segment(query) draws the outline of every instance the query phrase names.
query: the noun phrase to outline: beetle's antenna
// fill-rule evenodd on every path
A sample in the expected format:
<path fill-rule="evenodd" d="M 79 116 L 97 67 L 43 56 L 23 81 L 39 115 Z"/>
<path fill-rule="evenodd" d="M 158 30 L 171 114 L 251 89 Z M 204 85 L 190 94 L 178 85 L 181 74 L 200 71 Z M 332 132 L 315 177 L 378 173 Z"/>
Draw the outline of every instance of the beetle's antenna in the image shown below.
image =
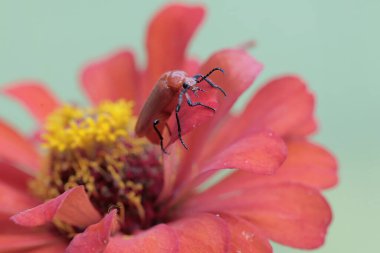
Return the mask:
<path fill-rule="evenodd" d="M 196 83 L 199 83 L 204 80 L 213 73 L 213 72 L 218 70 L 219 71 L 223 73 L 224 73 L 224 70 L 222 68 L 216 67 L 217 68 L 213 68 L 209 73 L 204 76 L 199 74 L 200 75 L 195 75 L 194 78 L 196 79 Z M 202 78 L 198 80 L 197 80 L 200 76 Z"/>

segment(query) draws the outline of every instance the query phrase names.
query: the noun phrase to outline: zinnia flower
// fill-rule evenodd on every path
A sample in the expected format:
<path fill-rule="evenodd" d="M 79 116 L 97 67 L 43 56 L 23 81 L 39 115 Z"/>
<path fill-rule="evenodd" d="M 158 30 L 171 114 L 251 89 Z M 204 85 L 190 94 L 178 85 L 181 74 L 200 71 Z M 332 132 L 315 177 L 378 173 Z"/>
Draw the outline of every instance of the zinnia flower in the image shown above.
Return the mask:
<path fill-rule="evenodd" d="M 261 88 L 240 114 L 231 114 L 230 109 L 239 96 L 251 85 L 263 66 L 242 49 L 226 49 L 217 52 L 201 65 L 195 60 L 185 56 L 186 47 L 205 14 L 202 6 L 168 5 L 154 17 L 149 26 L 146 43 L 148 58 L 147 69 L 137 69 L 132 51 L 124 50 L 91 64 L 82 71 L 81 83 L 93 106 L 87 108 L 62 104 L 41 83 L 26 81 L 5 87 L 2 92 L 21 102 L 36 119 L 40 127 L 32 139 L 22 135 L 4 122 L 0 122 L 0 192 L 1 252 L 157 252 L 273 252 L 269 240 L 297 248 L 312 249 L 322 245 L 332 216 L 329 205 L 319 191 L 336 185 L 337 179 L 337 165 L 333 155 L 306 138 L 317 129 L 314 114 L 314 98 L 300 77 L 289 75 L 275 78 Z M 165 138 L 170 155 L 163 155 L 159 146 L 151 144 L 146 138 L 137 138 L 134 129 L 136 119 L 153 86 L 163 72 L 176 69 L 184 70 L 190 75 L 207 72 L 214 67 L 224 68 L 226 74 L 214 73 L 211 79 L 223 88 L 229 96 L 224 97 L 206 84 L 200 84 L 206 91 L 193 99 L 218 108 L 216 113 L 197 107 L 182 106 L 180 118 L 189 150 L 184 149 L 177 140 L 175 119 L 172 115 L 168 122 L 172 135 L 165 131 Z M 202 191 L 199 187 L 218 171 L 224 169 L 234 171 L 221 181 Z"/>

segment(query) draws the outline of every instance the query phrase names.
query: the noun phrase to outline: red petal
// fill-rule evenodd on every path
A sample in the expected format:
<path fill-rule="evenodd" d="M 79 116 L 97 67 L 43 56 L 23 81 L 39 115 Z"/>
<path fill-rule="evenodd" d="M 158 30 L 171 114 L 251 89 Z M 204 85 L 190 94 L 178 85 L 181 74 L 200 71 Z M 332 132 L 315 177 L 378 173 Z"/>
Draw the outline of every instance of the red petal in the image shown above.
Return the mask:
<path fill-rule="evenodd" d="M 245 137 L 237 141 L 219 152 L 215 152 L 215 155 L 203 165 L 199 165 L 202 167 L 202 172 L 213 170 L 228 168 L 234 169 L 235 168 L 261 174 L 272 174 L 275 170 L 281 166 L 286 157 L 287 151 L 286 146 L 282 139 L 269 132 L 260 132 Z"/>
<path fill-rule="evenodd" d="M 83 87 L 93 104 L 98 104 L 103 101 L 108 100 L 115 101 L 119 99 L 125 99 L 138 102 L 139 103 L 141 94 L 139 83 L 139 78 L 132 51 L 120 51 L 104 59 L 92 63 L 85 68 L 81 75 L 82 88 Z M 138 111 L 138 104 L 135 110 Z"/>
<path fill-rule="evenodd" d="M 270 184 L 249 188 L 242 190 L 214 196 L 215 202 L 211 203 L 198 200 L 198 209 L 207 210 L 223 210 L 245 218 L 252 222 L 261 232 L 265 236 L 279 243 L 298 248 L 310 249 L 319 247 L 323 244 L 327 229 L 331 221 L 332 216 L 330 208 L 328 204 L 321 194 L 316 190 L 299 184 L 291 183 L 282 183 L 280 184 Z M 193 207 L 193 212 L 196 211 Z"/>
<path fill-rule="evenodd" d="M 225 222 L 218 216 L 209 214 L 198 214 L 197 216 L 191 217 L 187 217 L 179 220 L 169 225 L 175 229 L 177 233 L 179 241 L 179 252 L 183 253 L 192 252 L 202 253 L 219 252 L 227 252 L 229 247 L 230 235 L 227 227 Z"/>
<path fill-rule="evenodd" d="M 2 181 L 7 184 L 22 192 L 28 192 L 29 190 L 28 183 L 32 178 L 32 176 L 24 172 L 9 164 L 2 162 L 0 162 L 0 181 Z"/>
<path fill-rule="evenodd" d="M 236 169 L 248 171 L 255 174 L 252 175 L 263 174 L 271 174 L 281 166 L 286 157 L 287 151 L 286 146 L 282 139 L 274 135 L 270 132 L 262 132 L 249 135 L 224 148 L 215 152 L 215 155 L 211 154 L 209 159 L 207 159 L 207 155 L 202 155 L 201 159 L 202 163 L 197 166 L 193 165 L 190 171 L 181 170 L 182 174 L 179 174 L 176 181 L 177 182 L 176 187 L 181 189 L 177 195 L 179 196 L 194 188 L 202 183 L 216 171 L 222 169 Z M 194 179 L 189 182 L 188 179 Z"/>
<path fill-rule="evenodd" d="M 2 205 L 0 205 L 0 214 L 11 215 L 25 209 L 29 208 L 34 205 L 37 204 L 35 199 L 34 199 L 29 195 L 25 192 L 23 192 L 1 181 L 0 182 L 0 203 L 2 203 Z"/>
<path fill-rule="evenodd" d="M 146 44 L 148 55 L 148 70 L 149 76 L 148 81 L 149 85 L 144 86 L 144 97 L 147 97 L 153 85 L 165 71 L 183 69 L 185 58 L 185 52 L 188 44 L 191 38 L 204 17 L 205 11 L 203 7 L 199 6 L 191 6 L 180 4 L 171 4 L 160 11 L 152 20 L 148 28 Z"/>
<path fill-rule="evenodd" d="M 0 235 L 0 252 L 46 252 L 48 251 L 43 251 L 45 247 L 51 247 L 52 243 L 55 247 L 56 251 L 49 251 L 52 252 L 64 252 L 57 249 L 62 249 L 63 241 L 58 237 L 50 233 L 42 232 L 44 233 L 15 234 L 11 235 L 11 234 Z"/>
<path fill-rule="evenodd" d="M 227 224 L 231 234 L 231 242 L 229 252 L 233 253 L 238 252 L 244 252 L 267 253 L 272 253 L 272 248 L 267 239 L 262 236 L 252 224 L 236 216 L 224 214 L 220 215 Z"/>
<path fill-rule="evenodd" d="M 274 176 L 270 177 L 260 176 L 262 177 L 257 177 L 252 181 L 256 184 L 261 184 L 271 182 L 297 182 L 317 188 L 324 189 L 332 187 L 337 184 L 338 179 L 337 174 L 337 162 L 333 155 L 323 148 L 317 145 L 311 143 L 305 140 L 295 140 L 288 142 L 288 156 L 286 160 Z"/>
<path fill-rule="evenodd" d="M 82 252 L 91 253 L 99 252 L 103 252 L 107 246 L 111 232 L 115 229 L 116 225 L 117 211 L 113 210 L 105 216 L 102 220 L 97 223 L 90 226 L 82 233 L 76 235 L 70 243 L 66 250 L 66 253 Z"/>
<path fill-rule="evenodd" d="M 21 102 L 29 111 L 36 119 L 40 124 L 43 124 L 47 116 L 56 109 L 60 106 L 60 103 L 54 95 L 49 91 L 45 85 L 37 82 L 31 81 L 26 81 L 24 82 L 16 83 L 2 90 L 4 93 Z"/>
<path fill-rule="evenodd" d="M 122 236 L 109 238 L 111 239 L 105 251 L 107 253 L 140 253 L 144 252 L 149 253 L 171 253 L 178 252 L 178 239 L 176 234 L 174 230 L 170 227 L 164 224 L 160 224 L 136 235 L 126 238 Z"/>
<path fill-rule="evenodd" d="M 11 217 L 11 219 L 16 223 L 25 226 L 29 226 L 29 227 L 42 225 L 56 218 L 69 224 L 80 227 L 85 227 L 98 221 L 102 218 L 92 205 L 85 191 L 83 186 L 78 186 L 69 190 L 55 198 L 48 201 L 36 207 L 24 211 Z"/>
<path fill-rule="evenodd" d="M 314 97 L 308 90 L 306 84 L 299 77 L 293 76 L 283 76 L 271 81 L 259 90 L 248 105 L 243 114 L 240 116 L 240 120 L 236 123 L 238 127 L 237 132 L 244 132 L 253 128 L 269 128 L 278 134 L 284 136 L 290 133 L 294 133 L 294 129 L 298 129 L 303 125 L 311 126 L 313 122 L 309 123 L 305 121 L 313 119 L 314 105 Z"/>
<path fill-rule="evenodd" d="M 22 166 L 28 169 L 38 170 L 40 167 L 40 160 L 39 155 L 36 150 L 34 146 L 25 138 L 14 129 L 5 123 L 0 120 L 0 134 L 1 138 L 0 145 L 0 159 L 7 160 L 13 164 Z"/>

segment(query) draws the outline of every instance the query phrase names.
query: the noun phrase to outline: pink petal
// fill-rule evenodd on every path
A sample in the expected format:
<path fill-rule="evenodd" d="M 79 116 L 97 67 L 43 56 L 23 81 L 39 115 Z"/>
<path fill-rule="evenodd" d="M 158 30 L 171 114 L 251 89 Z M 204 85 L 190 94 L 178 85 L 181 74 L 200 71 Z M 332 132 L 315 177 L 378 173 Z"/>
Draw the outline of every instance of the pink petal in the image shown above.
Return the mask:
<path fill-rule="evenodd" d="M 12 215 L 15 213 L 20 212 L 20 211 L 31 207 L 37 204 L 38 202 L 28 194 L 27 193 L 13 187 L 2 181 L 0 181 L 0 203 L 2 203 L 2 205 L 0 205 L 0 214 L 4 214 L 8 216 Z"/>
<path fill-rule="evenodd" d="M 179 252 L 183 253 L 192 252 L 202 253 L 219 252 L 227 252 L 228 250 L 230 239 L 230 234 L 227 227 L 225 222 L 220 217 L 216 215 L 206 214 L 199 214 L 192 217 L 186 217 L 175 222 L 169 225 L 174 228 L 177 233 L 179 241 Z"/>
<path fill-rule="evenodd" d="M 169 226 L 164 224 L 160 224 L 136 235 L 130 237 L 124 236 L 112 237 L 105 251 L 107 253 L 167 253 L 171 253 L 178 252 L 178 239 L 176 234 L 174 230 Z"/>
<path fill-rule="evenodd" d="M 227 224 L 231 234 L 231 242 L 229 252 L 233 253 L 238 252 L 244 252 L 267 253 L 272 253 L 272 248 L 267 239 L 262 236 L 252 224 L 236 216 L 225 214 L 220 215 Z"/>
<path fill-rule="evenodd" d="M 115 229 L 117 216 L 117 210 L 113 210 L 105 216 L 102 220 L 97 223 L 90 226 L 82 233 L 76 235 L 70 243 L 65 252 L 68 253 L 83 252 L 90 253 L 103 252 L 107 246 L 111 232 Z"/>
<path fill-rule="evenodd" d="M 63 240 L 56 236 L 51 233 L 43 232 L 42 233 L 14 234 L 4 234 L 0 235 L 0 252 L 48 252 L 43 249 L 48 246 L 51 250 L 51 245 L 55 245 L 54 249 L 61 249 L 62 251 L 49 251 L 52 252 L 63 252 L 62 247 L 64 245 Z"/>
<path fill-rule="evenodd" d="M 107 100 L 114 101 L 121 99 L 125 99 L 138 102 L 138 104 L 141 96 L 140 91 L 141 87 L 139 85 L 139 77 L 136 66 L 133 53 L 130 51 L 120 51 L 104 59 L 92 63 L 84 69 L 81 75 L 81 79 L 82 87 L 86 92 L 93 104 L 98 104 L 103 101 Z M 138 111 L 138 106 L 134 109 Z"/>
<path fill-rule="evenodd" d="M 240 216 L 252 222 L 259 230 L 263 235 L 279 243 L 298 248 L 310 249 L 319 247 L 323 244 L 327 229 L 331 221 L 332 215 L 329 205 L 320 193 L 316 190 L 300 184 L 292 183 L 280 183 L 276 184 L 266 184 L 238 190 L 233 190 L 211 197 L 211 195 L 191 199 L 192 203 L 188 203 L 183 209 L 190 213 L 204 211 L 215 211 L 222 210 L 229 213 Z"/>
<path fill-rule="evenodd" d="M 300 128 L 302 124 L 314 127 L 313 122 L 306 122 L 306 120 L 313 120 L 314 104 L 314 97 L 308 90 L 305 82 L 296 76 L 284 76 L 273 80 L 268 83 L 259 90 L 247 106 L 240 118 L 236 123 L 238 127 L 235 131 L 244 132 L 253 128 L 269 128 L 278 134 L 283 136 L 288 135 L 296 128 Z M 312 131 L 316 129 L 309 129 Z"/>
<path fill-rule="evenodd" d="M 15 215 L 11 218 L 14 222 L 21 225 L 30 227 L 42 225 L 56 218 L 69 224 L 80 227 L 85 227 L 98 221 L 102 218 L 101 217 L 88 198 L 83 186 L 78 186 L 69 190 L 55 198 L 35 207 L 24 211 Z"/>
<path fill-rule="evenodd" d="M 170 4 L 160 11 L 152 20 L 149 26 L 146 40 L 146 44 L 148 55 L 148 85 L 144 86 L 143 97 L 147 97 L 153 85 L 165 71 L 183 69 L 185 58 L 185 54 L 187 46 L 191 39 L 191 38 L 203 19 L 205 12 L 204 8 L 201 6 L 190 6 L 182 4 Z"/>
<path fill-rule="evenodd" d="M 31 81 L 23 81 L 25 82 L 16 83 L 2 90 L 4 93 L 19 101 L 23 104 L 36 119 L 40 124 L 43 124 L 47 116 L 60 106 L 60 102 L 58 100 L 45 85 L 37 82 Z"/>
<path fill-rule="evenodd" d="M 1 138 L 0 145 L 0 158 L 13 164 L 22 166 L 26 169 L 32 169 L 37 171 L 40 167 L 40 158 L 34 146 L 30 142 L 14 129 L 10 126 L 0 120 L 0 134 Z"/>
<path fill-rule="evenodd" d="M 221 123 L 220 119 L 224 117 L 241 93 L 249 87 L 261 71 L 262 65 L 243 50 L 239 49 L 226 49 L 216 53 L 209 58 L 206 63 L 202 65 L 200 73 L 204 74 L 216 67 L 220 67 L 224 69 L 225 75 L 217 71 L 213 73 L 210 79 L 223 88 L 227 92 L 227 97 L 222 96 L 220 91 L 210 87 L 207 83 L 203 82 L 202 83 L 207 91 L 207 96 L 209 100 L 215 96 L 220 105 L 217 109 L 216 115 L 211 115 L 213 119 L 205 117 L 201 119 L 205 124 L 197 124 L 195 129 L 191 132 L 186 140 L 190 149 L 187 156 L 183 160 L 179 167 L 184 174 L 188 173 L 190 164 L 196 163 L 202 155 L 202 153 L 207 152 L 208 145 L 213 145 L 209 138 L 212 132 L 219 128 L 217 125 Z M 180 117 L 181 121 L 187 121 L 183 124 L 190 128 L 193 122 L 192 118 L 199 120 L 198 112 L 194 112 L 194 108 L 189 108 L 185 106 L 182 112 L 187 117 Z M 177 179 L 181 181 L 185 175 Z M 205 113 L 210 110 L 203 110 Z M 204 146 L 205 149 L 199 148 Z"/>

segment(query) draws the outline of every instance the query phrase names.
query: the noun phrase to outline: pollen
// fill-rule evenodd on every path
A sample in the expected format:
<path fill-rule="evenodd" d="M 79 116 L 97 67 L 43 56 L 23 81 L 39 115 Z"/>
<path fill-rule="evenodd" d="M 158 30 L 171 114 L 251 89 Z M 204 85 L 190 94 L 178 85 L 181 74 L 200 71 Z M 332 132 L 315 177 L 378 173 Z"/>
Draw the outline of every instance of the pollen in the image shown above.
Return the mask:
<path fill-rule="evenodd" d="M 61 152 L 76 149 L 91 149 L 100 144 L 109 144 L 115 142 L 118 138 L 131 139 L 131 134 L 133 130 L 136 120 L 132 113 L 133 103 L 121 100 L 115 103 L 107 102 L 102 103 L 96 108 L 87 108 L 83 109 L 70 105 L 66 105 L 59 109 L 48 118 L 45 129 L 46 133 L 42 135 L 44 143 L 43 147 Z"/>
<path fill-rule="evenodd" d="M 78 185 L 83 185 L 93 205 L 102 214 L 106 214 L 112 208 L 117 208 L 122 231 L 128 234 L 134 231 L 146 228 L 157 223 L 157 217 L 158 207 L 154 204 L 163 185 L 163 178 L 161 156 L 159 149 L 151 144 L 144 138 L 138 138 L 134 132 L 136 118 L 133 114 L 133 103 L 123 100 L 115 102 L 104 102 L 93 108 L 81 108 L 71 105 L 65 105 L 54 112 L 47 119 L 42 136 L 42 146 L 46 153 L 45 163 L 41 172 L 30 185 L 35 195 L 45 200 L 53 198 Z M 55 221 L 56 228 L 64 233 L 69 237 L 73 236 L 79 230 L 59 221 Z"/>

